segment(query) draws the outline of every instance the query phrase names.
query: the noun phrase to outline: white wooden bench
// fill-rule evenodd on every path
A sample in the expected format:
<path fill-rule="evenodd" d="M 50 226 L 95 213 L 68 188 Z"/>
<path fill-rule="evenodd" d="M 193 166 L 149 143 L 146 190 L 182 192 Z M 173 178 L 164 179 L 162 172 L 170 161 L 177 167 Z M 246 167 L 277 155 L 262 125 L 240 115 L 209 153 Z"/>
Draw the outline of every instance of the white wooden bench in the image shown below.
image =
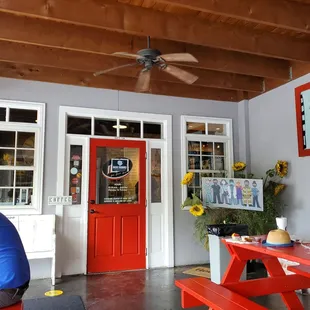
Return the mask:
<path fill-rule="evenodd" d="M 22 215 L 18 216 L 7 216 L 17 229 L 23 243 L 28 259 L 29 260 L 44 259 L 48 258 L 51 259 L 51 277 L 52 285 L 55 285 L 55 275 L 56 253 L 56 246 L 55 219 L 56 219 L 55 215 Z"/>

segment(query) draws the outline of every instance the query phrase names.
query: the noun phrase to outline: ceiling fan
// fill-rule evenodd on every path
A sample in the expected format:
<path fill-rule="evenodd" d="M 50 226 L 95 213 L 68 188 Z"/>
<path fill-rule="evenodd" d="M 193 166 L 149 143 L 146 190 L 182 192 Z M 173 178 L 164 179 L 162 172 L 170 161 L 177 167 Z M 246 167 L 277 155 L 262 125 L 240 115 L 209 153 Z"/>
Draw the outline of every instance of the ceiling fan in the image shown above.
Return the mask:
<path fill-rule="evenodd" d="M 94 73 L 94 76 L 97 76 L 108 73 L 115 70 L 127 67 L 136 66 L 137 64 L 143 67 L 139 75 L 138 80 L 136 84 L 136 92 L 145 92 L 149 91 L 150 85 L 151 73 L 151 69 L 156 66 L 163 71 L 171 75 L 188 84 L 193 84 L 199 77 L 173 65 L 169 64 L 169 62 L 199 62 L 195 57 L 188 53 L 181 53 L 163 54 L 163 56 L 159 50 L 150 47 L 150 37 L 147 37 L 147 48 L 139 51 L 135 54 L 128 53 L 124 52 L 118 52 L 111 54 L 113 55 L 127 58 L 136 60 L 136 62 L 100 71 Z"/>

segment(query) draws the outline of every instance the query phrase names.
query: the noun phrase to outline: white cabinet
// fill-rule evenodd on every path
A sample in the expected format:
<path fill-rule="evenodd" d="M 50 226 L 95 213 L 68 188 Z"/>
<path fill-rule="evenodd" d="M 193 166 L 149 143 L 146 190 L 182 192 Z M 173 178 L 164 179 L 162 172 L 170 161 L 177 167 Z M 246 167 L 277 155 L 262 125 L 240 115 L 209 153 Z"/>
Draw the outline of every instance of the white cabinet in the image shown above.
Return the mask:
<path fill-rule="evenodd" d="M 42 259 L 49 258 L 52 260 L 51 267 L 51 275 L 52 285 L 55 285 L 55 265 L 56 243 L 55 220 L 55 215 L 24 215 L 20 216 L 7 216 L 17 229 L 23 243 L 27 256 L 29 260 L 36 259 Z"/>

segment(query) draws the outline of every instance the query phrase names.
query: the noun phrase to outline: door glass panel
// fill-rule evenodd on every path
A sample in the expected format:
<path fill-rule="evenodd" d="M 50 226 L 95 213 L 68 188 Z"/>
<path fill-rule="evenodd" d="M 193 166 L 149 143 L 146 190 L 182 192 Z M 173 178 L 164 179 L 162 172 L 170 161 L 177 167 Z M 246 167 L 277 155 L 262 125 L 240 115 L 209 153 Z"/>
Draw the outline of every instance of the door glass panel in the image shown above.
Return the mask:
<path fill-rule="evenodd" d="M 162 199 L 161 194 L 161 184 L 162 180 L 161 171 L 161 149 L 157 149 L 153 148 L 151 150 L 151 203 L 160 203 Z"/>
<path fill-rule="evenodd" d="M 111 203 L 115 204 L 120 203 L 137 203 L 139 200 L 139 149 L 135 148 L 119 147 L 121 148 L 103 147 L 97 147 L 97 172 L 96 204 L 107 204 Z"/>
<path fill-rule="evenodd" d="M 82 146 L 80 145 L 70 145 L 70 165 L 69 170 L 70 168 L 69 174 L 70 178 L 69 189 L 69 195 L 72 196 L 72 205 L 77 205 L 81 204 L 81 195 L 82 173 Z"/>

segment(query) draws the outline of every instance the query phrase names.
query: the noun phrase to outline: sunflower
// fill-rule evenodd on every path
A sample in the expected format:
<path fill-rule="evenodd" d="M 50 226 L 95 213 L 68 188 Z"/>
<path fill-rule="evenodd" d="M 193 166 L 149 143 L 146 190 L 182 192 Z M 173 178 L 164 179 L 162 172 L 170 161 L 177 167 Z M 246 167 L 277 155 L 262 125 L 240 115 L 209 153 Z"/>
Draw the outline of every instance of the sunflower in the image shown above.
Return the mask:
<path fill-rule="evenodd" d="M 186 185 L 190 183 L 191 183 L 192 179 L 193 181 L 194 173 L 190 172 L 189 172 L 187 173 L 186 173 L 182 181 L 181 182 L 182 185 Z"/>
<path fill-rule="evenodd" d="M 232 167 L 234 171 L 243 171 L 246 167 L 246 163 L 242 162 L 236 162 Z"/>
<path fill-rule="evenodd" d="M 282 178 L 286 176 L 288 172 L 288 162 L 286 161 L 278 160 L 276 166 L 275 165 L 275 170 L 278 176 Z"/>
<path fill-rule="evenodd" d="M 275 187 L 274 192 L 274 196 L 277 196 L 278 195 L 285 189 L 286 185 L 282 184 L 277 184 Z"/>
<path fill-rule="evenodd" d="M 193 205 L 190 209 L 189 211 L 192 215 L 197 217 L 203 215 L 204 213 L 204 209 L 202 205 Z"/>
<path fill-rule="evenodd" d="M 3 155 L 3 159 L 4 161 L 8 161 L 12 160 L 12 156 L 10 154 L 6 153 L 4 154 Z"/>

